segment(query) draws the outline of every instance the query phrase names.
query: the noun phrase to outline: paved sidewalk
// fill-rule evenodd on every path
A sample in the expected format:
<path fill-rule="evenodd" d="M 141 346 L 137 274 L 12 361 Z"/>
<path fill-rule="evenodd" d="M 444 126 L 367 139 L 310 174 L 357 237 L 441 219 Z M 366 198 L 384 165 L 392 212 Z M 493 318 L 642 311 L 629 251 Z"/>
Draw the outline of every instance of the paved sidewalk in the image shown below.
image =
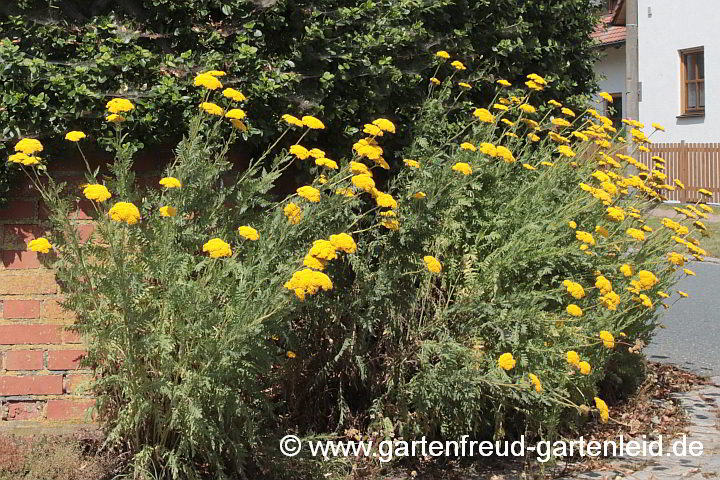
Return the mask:
<path fill-rule="evenodd" d="M 703 455 L 696 457 L 678 457 L 666 452 L 666 456 L 652 457 L 619 458 L 610 461 L 610 470 L 584 473 L 561 479 L 562 480 L 666 480 L 689 479 L 695 480 L 720 478 L 720 418 L 719 414 L 720 402 L 720 376 L 711 377 L 712 385 L 704 385 L 685 393 L 674 395 L 687 412 L 690 423 L 688 428 L 687 445 L 696 440 L 703 444 Z M 663 448 L 667 451 L 674 441 L 665 438 Z"/>
<path fill-rule="evenodd" d="M 687 267 L 697 272 L 697 276 L 684 277 L 673 289 L 687 291 L 691 298 L 677 300 L 678 296 L 674 294 L 671 302 L 677 301 L 668 311 L 661 310 L 660 319 L 665 328 L 656 330 L 654 337 L 644 352 L 650 361 L 672 363 L 703 376 L 720 376 L 720 370 L 720 301 L 720 264 L 694 262 Z"/>

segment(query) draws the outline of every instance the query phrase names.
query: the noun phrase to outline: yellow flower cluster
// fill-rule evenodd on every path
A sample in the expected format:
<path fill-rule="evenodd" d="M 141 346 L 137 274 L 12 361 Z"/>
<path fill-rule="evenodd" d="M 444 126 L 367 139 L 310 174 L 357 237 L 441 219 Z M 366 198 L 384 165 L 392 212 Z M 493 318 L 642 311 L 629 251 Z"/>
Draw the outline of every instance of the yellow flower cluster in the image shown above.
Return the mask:
<path fill-rule="evenodd" d="M 577 299 L 581 299 L 585 297 L 585 292 L 582 286 L 578 283 L 574 282 L 570 280 L 566 280 L 562 283 L 566 288 L 568 293 L 572 296 Z"/>
<path fill-rule="evenodd" d="M 313 203 L 318 203 L 321 199 L 321 194 L 319 190 L 311 186 L 304 186 L 297 189 L 297 193 L 300 197 L 304 198 Z"/>
<path fill-rule="evenodd" d="M 574 304 L 570 304 L 566 309 L 567 313 L 574 317 L 581 317 L 583 314 L 583 310 L 578 306 Z"/>
<path fill-rule="evenodd" d="M 537 393 L 541 393 L 543 391 L 543 387 L 541 382 L 538 377 L 534 374 L 529 372 L 528 376 Z"/>
<path fill-rule="evenodd" d="M 484 108 L 478 108 L 474 110 L 473 115 L 477 118 L 482 122 L 487 123 L 494 123 L 495 119 L 494 115 L 488 110 Z"/>
<path fill-rule="evenodd" d="M 159 182 L 160 185 L 170 189 L 175 188 L 181 188 L 182 184 L 177 178 L 173 177 L 163 177 Z"/>
<path fill-rule="evenodd" d="M 576 239 L 582 242 L 591 246 L 595 246 L 596 242 L 592 234 L 588 233 L 589 232 L 579 231 L 580 230 L 576 231 Z"/>
<path fill-rule="evenodd" d="M 214 103 L 210 102 L 203 102 L 200 106 L 202 110 L 211 115 L 218 116 L 223 116 L 225 112 L 223 108 Z"/>
<path fill-rule="evenodd" d="M 125 113 L 131 111 L 135 108 L 133 103 L 129 100 L 124 98 L 115 98 L 106 103 L 106 109 L 112 114 L 116 114 Z"/>
<path fill-rule="evenodd" d="M 84 187 L 83 192 L 84 195 L 87 199 L 99 202 L 103 202 L 107 200 L 113 196 L 109 191 L 104 185 L 96 184 L 91 184 Z"/>
<path fill-rule="evenodd" d="M 29 156 L 39 152 L 42 152 L 44 148 L 41 142 L 36 139 L 24 138 L 17 142 L 14 148 L 15 152 L 19 152 Z"/>
<path fill-rule="evenodd" d="M 244 238 L 253 241 L 259 240 L 259 235 L 258 231 L 254 228 L 249 226 L 240 226 L 237 230 L 238 234 Z"/>
<path fill-rule="evenodd" d="M 613 335 L 608 331 L 603 330 L 599 332 L 599 336 L 603 342 L 604 346 L 609 349 L 610 349 L 614 348 L 615 344 L 615 340 Z"/>
<path fill-rule="evenodd" d="M 284 287 L 292 291 L 298 299 L 303 300 L 309 295 L 315 295 L 319 290 L 330 291 L 333 287 L 332 282 L 328 276 L 322 272 L 310 269 L 304 269 L 294 273 L 291 279 L 284 284 Z"/>
<path fill-rule="evenodd" d="M 177 212 L 177 208 L 170 206 L 163 206 L 159 208 L 160 213 L 162 217 L 172 217 L 176 216 Z"/>
<path fill-rule="evenodd" d="M 118 202 L 109 210 L 108 214 L 113 221 L 119 222 L 123 222 L 129 225 L 133 225 L 139 222 L 141 217 L 138 209 L 134 204 L 127 202 Z"/>
<path fill-rule="evenodd" d="M 27 246 L 28 250 L 48 254 L 52 248 L 52 245 L 49 240 L 43 237 L 39 237 L 30 241 Z"/>
<path fill-rule="evenodd" d="M 424 262 L 428 271 L 432 273 L 438 274 L 442 272 L 442 265 L 438 259 L 433 256 L 428 255 L 423 257 Z"/>
<path fill-rule="evenodd" d="M 595 404 L 600 414 L 602 423 L 607 423 L 609 419 L 609 409 L 607 405 L 603 400 L 598 397 L 594 397 Z"/>
<path fill-rule="evenodd" d="M 195 77 L 194 81 L 194 85 L 203 87 L 209 90 L 215 90 L 219 89 L 223 87 L 222 83 L 213 75 L 209 73 L 201 73 Z"/>
<path fill-rule="evenodd" d="M 203 246 L 203 252 L 207 252 L 211 258 L 219 258 L 228 257 L 232 256 L 232 250 L 229 244 L 219 238 L 213 238 L 207 242 Z"/>
<path fill-rule="evenodd" d="M 471 166 L 467 163 L 463 162 L 457 162 L 452 166 L 452 170 L 455 171 L 459 172 L 465 175 L 469 175 L 472 174 L 472 170 Z"/>
<path fill-rule="evenodd" d="M 13 154 L 8 157 L 8 161 L 11 163 L 15 163 L 20 164 L 27 166 L 36 165 L 40 163 L 41 159 L 35 156 L 31 156 L 21 152 Z"/>
<path fill-rule="evenodd" d="M 301 120 L 303 125 L 310 129 L 324 129 L 325 127 L 324 123 L 316 117 L 307 115 L 308 116 L 303 116 Z"/>
<path fill-rule="evenodd" d="M 647 270 L 640 270 L 637 274 L 635 279 L 631 280 L 632 292 L 636 293 L 640 291 L 649 290 L 653 288 L 659 281 L 657 277 L 651 272 Z"/>
<path fill-rule="evenodd" d="M 82 139 L 86 138 L 86 134 L 84 132 L 80 131 L 70 131 L 65 135 L 65 139 L 72 142 L 77 142 Z"/>
<path fill-rule="evenodd" d="M 303 214 L 302 209 L 293 203 L 290 203 L 284 207 L 284 214 L 292 224 L 299 224 L 303 218 Z"/>
<path fill-rule="evenodd" d="M 497 360 L 498 367 L 504 370 L 508 371 L 513 369 L 516 365 L 516 361 L 513 357 L 512 353 L 503 353 Z"/>
<path fill-rule="evenodd" d="M 354 240 L 349 234 L 345 233 L 330 235 L 329 240 L 332 245 L 338 250 L 342 251 L 348 254 L 352 254 L 356 252 L 357 248 L 356 242 Z"/>

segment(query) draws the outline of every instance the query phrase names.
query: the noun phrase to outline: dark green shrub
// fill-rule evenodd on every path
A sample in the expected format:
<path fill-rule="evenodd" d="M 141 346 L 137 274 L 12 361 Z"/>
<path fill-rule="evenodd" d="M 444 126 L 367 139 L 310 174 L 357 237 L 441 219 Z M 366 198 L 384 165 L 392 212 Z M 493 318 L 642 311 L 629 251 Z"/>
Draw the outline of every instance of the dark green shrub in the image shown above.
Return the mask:
<path fill-rule="evenodd" d="M 211 67 L 228 71 L 227 85 L 240 87 L 250 97 L 251 141 L 262 152 L 279 131 L 272 115 L 282 111 L 321 113 L 331 128 L 319 141 L 321 147 L 342 144 L 342 134 L 355 132 L 356 119 L 385 115 L 406 125 L 421 102 L 429 74 L 425 57 L 439 48 L 462 54 L 464 61 L 485 64 L 490 75 L 517 80 L 534 71 L 555 79 L 555 94 L 562 98 L 585 94 L 594 88 L 593 64 L 596 52 L 588 39 L 596 21 L 589 0 L 555 0 L 532 3 L 509 0 L 125 0 L 114 2 L 103 0 L 19 0 L 0 4 L 0 124 L 3 143 L 29 136 L 43 138 L 75 129 L 91 130 L 99 139 L 107 129 L 95 107 L 116 95 L 131 98 L 141 109 L 134 126 L 136 140 L 145 145 L 178 141 L 187 121 L 187 107 L 200 98 L 185 82 L 187 76 Z M 412 139 L 413 129 L 392 143 L 397 147 Z M 473 100 L 483 103 L 491 100 L 476 90 Z"/>

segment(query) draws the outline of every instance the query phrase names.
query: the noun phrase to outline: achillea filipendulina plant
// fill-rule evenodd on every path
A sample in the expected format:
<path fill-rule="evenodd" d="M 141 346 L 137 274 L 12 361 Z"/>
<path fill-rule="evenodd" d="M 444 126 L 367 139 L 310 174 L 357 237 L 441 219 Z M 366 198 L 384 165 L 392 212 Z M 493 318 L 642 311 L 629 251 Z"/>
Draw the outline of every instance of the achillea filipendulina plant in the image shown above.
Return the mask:
<path fill-rule="evenodd" d="M 430 96 L 414 126 L 417 140 L 397 158 L 409 159 L 386 181 L 376 172 L 391 169 L 381 140 L 408 127 L 384 118 L 366 121 L 351 150 L 329 152 L 338 168 L 312 163 L 313 179 L 283 199 L 269 193 L 281 173 L 294 162 L 325 158 L 326 151 L 299 145 L 309 131 L 326 128 L 321 118 L 284 114 L 279 120 L 294 145 L 277 153 L 279 141 L 230 183 L 220 180 L 231 169 L 225 154 L 247 125 L 221 116 L 240 96 L 221 93 L 223 71 L 201 73 L 192 83 L 207 92 L 158 189 L 140 190 L 131 174 L 133 148 L 123 141 L 135 111 L 120 99 L 112 103 L 111 115 L 125 114 L 122 123 L 113 118 L 115 158 L 106 177 L 88 169 L 85 189 L 67 197 L 44 169 L 12 160 L 35 184 L 52 211 L 52 236 L 28 247 L 48 255 L 89 346 L 88 362 L 100 375 L 96 387 L 99 411 L 108 431 L 108 441 L 131 451 L 133 472 L 140 478 L 152 471 L 162 478 L 224 478 L 260 465 L 279 479 L 277 439 L 291 428 L 302 433 L 333 432 L 352 427 L 378 436 L 452 438 L 466 433 L 482 439 L 526 434 L 550 438 L 592 412 L 602 422 L 612 417 L 596 386 L 617 364 L 625 362 L 654 331 L 658 309 L 679 298 L 667 293 L 675 280 L 682 250 L 700 260 L 705 253 L 694 238 L 702 228 L 693 222 L 712 209 L 702 204 L 686 209 L 686 221 L 666 220 L 659 230 L 643 228 L 647 212 L 670 186 L 660 174 L 631 157 L 633 147 L 649 143 L 650 137 L 636 132 L 630 148 L 618 141 L 610 120 L 589 109 L 558 122 L 560 102 L 541 104 L 533 100 L 536 91 L 552 89 L 552 82 L 532 73 L 523 87 L 473 77 L 473 88 L 500 88 L 505 98 L 495 115 L 464 102 L 454 83 L 429 81 Z M 96 234 L 82 244 L 68 218 L 73 200 L 83 194 L 95 205 Z M 432 78 L 461 76 L 468 67 L 462 62 L 438 65 Z M 25 156 L 41 152 L 43 145 L 27 140 L 17 150 Z"/>

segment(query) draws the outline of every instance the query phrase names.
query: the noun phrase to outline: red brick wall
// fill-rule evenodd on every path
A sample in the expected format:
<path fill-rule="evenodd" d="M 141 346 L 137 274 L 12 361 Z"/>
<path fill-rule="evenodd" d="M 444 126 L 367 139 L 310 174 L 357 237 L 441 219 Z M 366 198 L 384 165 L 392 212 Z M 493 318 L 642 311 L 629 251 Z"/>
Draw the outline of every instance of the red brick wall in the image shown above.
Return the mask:
<path fill-rule="evenodd" d="M 62 309 L 59 303 L 62 299 L 52 271 L 44 268 L 37 253 L 25 251 L 30 240 L 47 234 L 47 212 L 37 194 L 29 182 L 20 182 L 11 193 L 8 205 L 0 209 L 0 423 L 30 421 L 50 423 L 60 421 L 83 421 L 90 417 L 86 414 L 94 402 L 89 392 L 92 378 L 90 370 L 80 368 L 79 361 L 84 353 L 82 338 L 65 328 L 73 323 L 73 314 Z M 135 170 L 138 182 L 145 185 L 157 185 L 160 171 L 172 156 L 171 149 L 158 149 L 148 154 L 141 154 L 136 157 Z M 78 155 L 50 160 L 50 174 L 59 181 L 65 182 L 80 195 L 79 185 L 85 183 L 84 164 Z M 72 217 L 84 241 L 89 237 L 93 229 L 90 205 L 81 201 Z M 107 156 L 99 152 L 89 154 L 92 168 L 107 161 Z M 246 164 L 246 156 L 241 152 L 233 152 L 232 159 L 238 169 Z"/>
<path fill-rule="evenodd" d="M 45 211 L 36 193 L 29 184 L 20 184 L 14 190 L 7 206 L 0 210 L 0 422 L 35 421 L 47 422 L 58 421 L 81 421 L 86 419 L 86 412 L 93 402 L 89 393 L 91 376 L 89 371 L 80 367 L 79 362 L 85 352 L 81 338 L 65 328 L 73 323 L 73 314 L 63 310 L 59 303 L 62 298 L 52 272 L 43 267 L 37 253 L 25 251 L 30 240 L 46 234 Z M 79 214 L 76 221 L 83 234 L 88 236 L 92 226 L 88 216 Z M 61 175 L 72 181 L 83 177 L 73 168 Z"/>
<path fill-rule="evenodd" d="M 38 254 L 26 250 L 27 243 L 36 237 L 48 235 L 47 211 L 31 183 L 22 180 L 14 187 L 7 205 L 0 209 L 0 423 L 27 421 L 50 423 L 60 421 L 87 421 L 93 401 L 91 394 L 92 376 L 90 371 L 79 365 L 85 351 L 80 337 L 66 328 L 73 323 L 74 315 L 60 307 L 62 297 L 52 271 L 44 267 Z M 84 164 L 76 154 L 50 161 L 50 173 L 59 181 L 67 182 L 69 191 L 80 195 L 79 185 L 85 183 Z M 169 158 L 168 151 L 139 158 L 138 173 L 141 182 L 157 182 L 158 158 Z M 84 241 L 91 235 L 93 228 L 90 204 L 81 201 L 71 217 Z M 106 156 L 98 151 L 90 155 L 95 161 L 93 167 L 108 160 Z"/>

